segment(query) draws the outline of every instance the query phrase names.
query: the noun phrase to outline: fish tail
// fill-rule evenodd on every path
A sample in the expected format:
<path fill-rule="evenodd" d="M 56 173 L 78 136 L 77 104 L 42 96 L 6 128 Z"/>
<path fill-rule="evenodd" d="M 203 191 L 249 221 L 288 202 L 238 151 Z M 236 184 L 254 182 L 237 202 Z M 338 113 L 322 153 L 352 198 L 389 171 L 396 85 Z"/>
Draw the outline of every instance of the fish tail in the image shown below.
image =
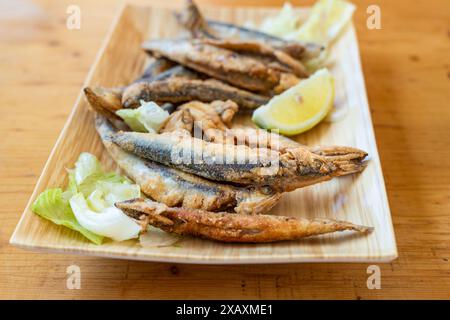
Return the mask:
<path fill-rule="evenodd" d="M 363 233 L 367 233 L 372 232 L 375 228 L 366 226 L 354 224 L 350 222 L 342 221 L 336 221 L 324 219 L 325 220 L 318 220 L 320 224 L 321 223 L 327 223 L 329 227 L 326 233 L 330 232 L 343 231 L 350 230 L 359 232 Z"/>
<path fill-rule="evenodd" d="M 321 235 L 331 233 L 343 231 L 355 231 L 359 233 L 368 233 L 372 232 L 375 228 L 366 226 L 354 224 L 350 222 L 344 221 L 325 219 L 316 219 L 312 220 L 302 219 L 303 221 L 298 222 L 299 227 L 297 233 L 294 237 L 299 238 Z"/>
<path fill-rule="evenodd" d="M 343 162 L 334 162 L 334 165 L 336 165 L 337 169 L 335 172 L 336 175 L 339 176 L 347 175 L 357 173 L 363 171 L 367 165 L 367 161 L 363 162 L 354 161 L 345 161 Z"/>
<path fill-rule="evenodd" d="M 282 196 L 282 193 L 275 192 L 271 192 L 266 194 L 258 190 L 254 190 L 242 189 L 238 190 L 236 194 L 237 204 L 235 208 L 235 212 L 239 214 L 263 214 L 267 212 L 273 208 L 280 200 Z"/>
<path fill-rule="evenodd" d="M 367 166 L 367 160 L 365 160 L 368 154 L 364 151 L 359 149 L 350 147 L 332 146 L 320 146 L 310 149 L 313 153 L 321 156 L 335 168 L 334 175 L 339 176 L 351 174 L 355 173 L 360 172 Z"/>

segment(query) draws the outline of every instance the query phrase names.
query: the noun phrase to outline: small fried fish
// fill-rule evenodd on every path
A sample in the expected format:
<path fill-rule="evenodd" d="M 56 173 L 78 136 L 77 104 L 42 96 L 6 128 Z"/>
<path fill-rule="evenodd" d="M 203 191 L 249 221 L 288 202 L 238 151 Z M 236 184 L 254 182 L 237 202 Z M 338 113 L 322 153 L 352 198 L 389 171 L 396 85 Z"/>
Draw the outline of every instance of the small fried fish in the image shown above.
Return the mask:
<path fill-rule="evenodd" d="M 143 82 L 133 84 L 126 88 L 122 96 L 122 103 L 124 108 L 137 108 L 140 104 L 140 100 L 149 101 L 156 101 L 160 103 L 166 102 L 175 103 L 182 103 L 194 100 L 205 102 L 211 102 L 217 100 L 223 100 L 221 101 L 231 100 L 237 103 L 241 107 L 247 109 L 254 109 L 268 102 L 269 98 L 230 86 L 219 81 L 211 79 L 205 80 L 195 80 L 180 78 L 171 78 L 163 81 Z"/>
<path fill-rule="evenodd" d="M 194 118 L 188 109 L 182 110 L 177 110 L 172 113 L 169 117 L 164 125 L 160 130 L 160 133 L 177 131 L 184 130 L 188 132 L 192 132 L 194 125 Z"/>
<path fill-rule="evenodd" d="M 209 181 L 200 177 L 171 168 L 155 162 L 144 160 L 130 153 L 126 152 L 112 142 L 111 137 L 115 134 L 115 130 L 104 117 L 97 115 L 96 120 L 96 128 L 107 151 L 120 168 L 137 184 L 141 187 L 142 192 L 149 197 L 159 202 L 165 203 L 169 206 L 178 206 L 189 208 L 201 209 L 210 211 L 229 210 L 244 214 L 258 214 L 267 212 L 280 201 L 281 194 L 274 192 L 269 188 L 241 188 Z"/>
<path fill-rule="evenodd" d="M 233 51 L 210 45 L 201 41 L 178 39 L 164 39 L 160 40 L 152 40 L 146 41 L 143 45 L 144 49 L 155 56 L 162 56 L 186 66 L 192 69 L 228 83 L 240 88 L 252 91 L 267 91 L 278 85 L 280 78 L 280 73 L 276 70 L 264 64 L 259 61 L 237 53 Z"/>
<path fill-rule="evenodd" d="M 194 38 L 205 38 L 221 40 L 229 40 L 258 41 L 269 45 L 276 49 L 283 51 L 296 59 L 306 60 L 317 57 L 324 50 L 323 46 L 312 43 L 305 43 L 298 41 L 288 41 L 278 37 L 259 31 L 246 28 L 229 23 L 207 19 L 204 18 L 196 4 L 191 0 L 185 1 L 185 9 L 176 15 L 178 22 L 189 31 Z"/>
<path fill-rule="evenodd" d="M 340 158 L 327 157 L 316 154 L 304 147 L 299 147 L 287 150 L 283 153 L 266 148 L 250 148 L 245 145 L 239 145 L 212 143 L 193 137 L 186 130 L 159 134 L 130 132 L 118 132 L 111 137 L 112 141 L 125 150 L 146 159 L 179 169 L 211 180 L 236 183 L 241 185 L 268 186 L 279 192 L 290 191 L 316 183 L 329 180 L 335 177 L 354 173 L 362 171 L 365 166 L 364 158 L 368 155 L 364 151 L 352 148 L 355 152 Z"/>
<path fill-rule="evenodd" d="M 248 215 L 224 213 L 212 213 L 207 211 L 181 208 L 172 208 L 165 205 L 148 200 L 140 199 L 133 199 L 127 201 L 115 203 L 116 207 L 122 210 L 131 217 L 140 221 L 144 230 L 148 224 L 161 229 L 167 232 L 182 235 L 188 235 L 216 241 L 246 243 L 262 243 L 302 239 L 307 237 L 348 230 L 364 233 L 372 232 L 373 228 L 354 224 L 349 222 L 326 219 L 309 219 L 270 215 Z"/>
<path fill-rule="evenodd" d="M 306 69 L 300 61 L 295 59 L 283 51 L 275 49 L 267 44 L 256 41 L 248 40 L 245 41 L 241 40 L 224 40 L 206 39 L 201 42 L 240 53 L 247 53 L 252 54 L 255 56 L 264 56 L 272 59 L 269 63 L 276 62 L 284 67 L 286 71 L 290 72 L 301 78 L 305 78 L 309 76 L 309 74 Z"/>

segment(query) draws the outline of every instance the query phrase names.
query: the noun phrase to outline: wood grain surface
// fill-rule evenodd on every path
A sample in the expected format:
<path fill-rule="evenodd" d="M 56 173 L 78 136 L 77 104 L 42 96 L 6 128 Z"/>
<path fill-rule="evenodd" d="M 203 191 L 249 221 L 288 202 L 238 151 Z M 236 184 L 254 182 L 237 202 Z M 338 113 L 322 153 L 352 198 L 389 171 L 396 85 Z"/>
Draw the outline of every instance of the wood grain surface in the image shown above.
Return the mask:
<path fill-rule="evenodd" d="M 382 30 L 366 29 L 366 9 L 370 2 L 359 1 L 354 21 L 357 29 L 367 89 L 396 232 L 399 258 L 391 264 L 381 264 L 382 290 L 369 290 L 366 285 L 368 264 L 300 264 L 245 266 L 206 266 L 135 262 L 86 257 L 31 253 L 8 245 L 8 240 L 32 191 L 50 151 L 66 119 L 96 53 L 120 4 L 109 1 L 76 1 L 82 11 L 82 30 L 68 30 L 65 26 L 69 1 L 31 1 L 20 0 L 11 5 L 0 2 L 0 64 L 2 72 L 0 76 L 0 131 L 0 226 L 0 298 L 66 298 L 175 298 L 179 299 L 208 298 L 332 298 L 355 299 L 386 298 L 450 298 L 450 244 L 450 152 L 448 148 L 450 137 L 448 125 L 450 118 L 449 5 L 447 1 L 419 1 L 412 6 L 406 1 L 378 1 L 382 11 Z M 82 289 L 69 291 L 66 286 L 66 268 L 72 264 L 80 266 L 82 274 Z M 280 5 L 281 1 L 246 1 L 246 5 Z M 242 1 L 198 1 L 202 4 L 242 4 Z"/>

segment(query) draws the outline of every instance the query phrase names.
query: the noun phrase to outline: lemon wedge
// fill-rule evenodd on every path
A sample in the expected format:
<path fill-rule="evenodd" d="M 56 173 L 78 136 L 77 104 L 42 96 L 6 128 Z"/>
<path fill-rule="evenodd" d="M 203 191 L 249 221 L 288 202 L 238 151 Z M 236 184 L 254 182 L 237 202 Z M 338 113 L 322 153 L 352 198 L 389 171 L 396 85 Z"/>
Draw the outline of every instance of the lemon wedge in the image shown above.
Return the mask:
<path fill-rule="evenodd" d="M 271 130 L 279 130 L 279 133 L 286 135 L 295 135 L 307 131 L 316 125 L 325 118 L 332 108 L 334 100 L 334 81 L 332 76 L 327 69 L 320 69 L 307 79 L 301 81 L 296 85 L 287 90 L 281 94 L 272 98 L 267 104 L 260 107 L 254 111 L 252 119 L 259 127 Z"/>
<path fill-rule="evenodd" d="M 310 42 L 320 43 L 326 45 L 330 44 L 334 40 L 335 40 L 342 30 L 349 22 L 355 10 L 355 6 L 348 2 L 341 0 L 319 0 L 314 5 L 306 21 L 295 31 L 287 35 L 286 38 Z"/>

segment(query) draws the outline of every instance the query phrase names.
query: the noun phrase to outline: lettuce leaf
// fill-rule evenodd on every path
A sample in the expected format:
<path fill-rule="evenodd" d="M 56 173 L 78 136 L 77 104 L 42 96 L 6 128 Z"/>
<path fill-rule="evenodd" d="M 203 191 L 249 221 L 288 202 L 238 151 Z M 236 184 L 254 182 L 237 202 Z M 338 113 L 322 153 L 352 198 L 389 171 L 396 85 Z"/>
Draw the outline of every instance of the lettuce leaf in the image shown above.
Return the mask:
<path fill-rule="evenodd" d="M 84 152 L 80 154 L 79 158 L 75 164 L 75 169 L 68 169 L 69 175 L 68 191 L 72 196 L 80 192 L 87 198 L 90 194 L 95 191 L 98 182 L 101 181 L 115 183 L 130 183 L 130 180 L 114 172 L 104 172 L 101 167 L 100 163 L 94 155 Z"/>
<path fill-rule="evenodd" d="M 272 17 L 268 17 L 264 19 L 259 29 L 264 32 L 275 36 L 282 37 L 289 33 L 293 32 L 297 29 L 300 22 L 300 18 L 298 13 L 297 13 L 289 2 L 285 2 L 282 8 L 278 13 L 278 14 Z"/>
<path fill-rule="evenodd" d="M 137 238 L 141 229 L 140 225 L 138 224 L 119 209 L 113 206 L 108 207 L 100 212 L 95 212 L 90 209 L 83 195 L 80 193 L 70 198 L 70 205 L 78 222 L 87 229 L 97 234 L 105 236 L 117 241 L 121 241 L 130 239 Z"/>
<path fill-rule="evenodd" d="M 74 181 L 78 186 L 88 177 L 95 173 L 102 172 L 101 166 L 99 162 L 95 156 L 86 152 L 82 152 L 79 156 L 78 160 L 76 161 L 74 171 L 73 169 Z"/>
<path fill-rule="evenodd" d="M 101 191 L 104 195 L 104 200 L 108 206 L 114 206 L 115 203 L 123 201 L 140 197 L 140 188 L 138 185 L 134 184 L 114 183 L 106 181 L 99 181 L 97 184 L 97 190 Z"/>
<path fill-rule="evenodd" d="M 104 195 L 102 191 L 100 190 L 94 190 L 89 196 L 87 199 L 87 203 L 90 209 L 94 210 L 92 211 L 100 212 L 104 210 L 108 207 L 106 202 L 104 199 Z"/>
<path fill-rule="evenodd" d="M 69 169 L 69 180 L 67 190 L 63 191 L 61 188 L 49 189 L 40 194 L 33 205 L 32 209 L 36 214 L 57 224 L 65 226 L 79 232 L 96 244 L 101 244 L 104 236 L 108 236 L 116 240 L 120 239 L 124 240 L 126 236 L 135 237 L 135 232 L 140 226 L 114 206 L 115 202 L 140 197 L 140 190 L 139 186 L 131 183 L 129 179 L 114 172 L 103 172 L 100 163 L 94 155 L 83 152 L 79 157 L 73 169 Z M 78 211 L 75 215 L 74 208 Z M 98 223 L 94 222 L 100 219 Z"/>
<path fill-rule="evenodd" d="M 121 184 L 125 184 L 129 185 L 130 184 L 129 180 L 118 174 L 113 172 L 106 173 L 100 172 L 96 172 L 90 176 L 85 179 L 80 185 L 75 185 L 72 191 L 73 195 L 80 192 L 87 198 L 93 192 L 97 189 L 99 182 L 104 182 Z"/>
<path fill-rule="evenodd" d="M 120 109 L 115 113 L 122 118 L 133 131 L 142 132 L 158 132 L 161 127 L 165 122 L 169 116 L 169 113 L 161 108 L 156 103 L 152 102 L 145 102 L 142 100 L 140 100 L 141 106 L 135 109 Z"/>
<path fill-rule="evenodd" d="M 100 245 L 103 240 L 103 236 L 94 233 L 81 226 L 78 222 L 73 213 L 69 203 L 63 196 L 63 192 L 61 188 L 56 188 L 52 189 L 48 189 L 39 195 L 33 204 L 33 205 L 31 210 L 43 218 L 49 220 L 58 225 L 62 225 L 75 231 L 79 232 L 95 244 Z"/>
<path fill-rule="evenodd" d="M 143 124 L 139 119 L 139 114 L 137 110 L 138 109 L 121 109 L 116 111 L 116 114 L 124 120 L 127 125 L 131 128 L 131 130 L 138 132 L 149 132 L 151 131 L 147 130 Z M 153 129 L 151 132 L 154 132 Z"/>

